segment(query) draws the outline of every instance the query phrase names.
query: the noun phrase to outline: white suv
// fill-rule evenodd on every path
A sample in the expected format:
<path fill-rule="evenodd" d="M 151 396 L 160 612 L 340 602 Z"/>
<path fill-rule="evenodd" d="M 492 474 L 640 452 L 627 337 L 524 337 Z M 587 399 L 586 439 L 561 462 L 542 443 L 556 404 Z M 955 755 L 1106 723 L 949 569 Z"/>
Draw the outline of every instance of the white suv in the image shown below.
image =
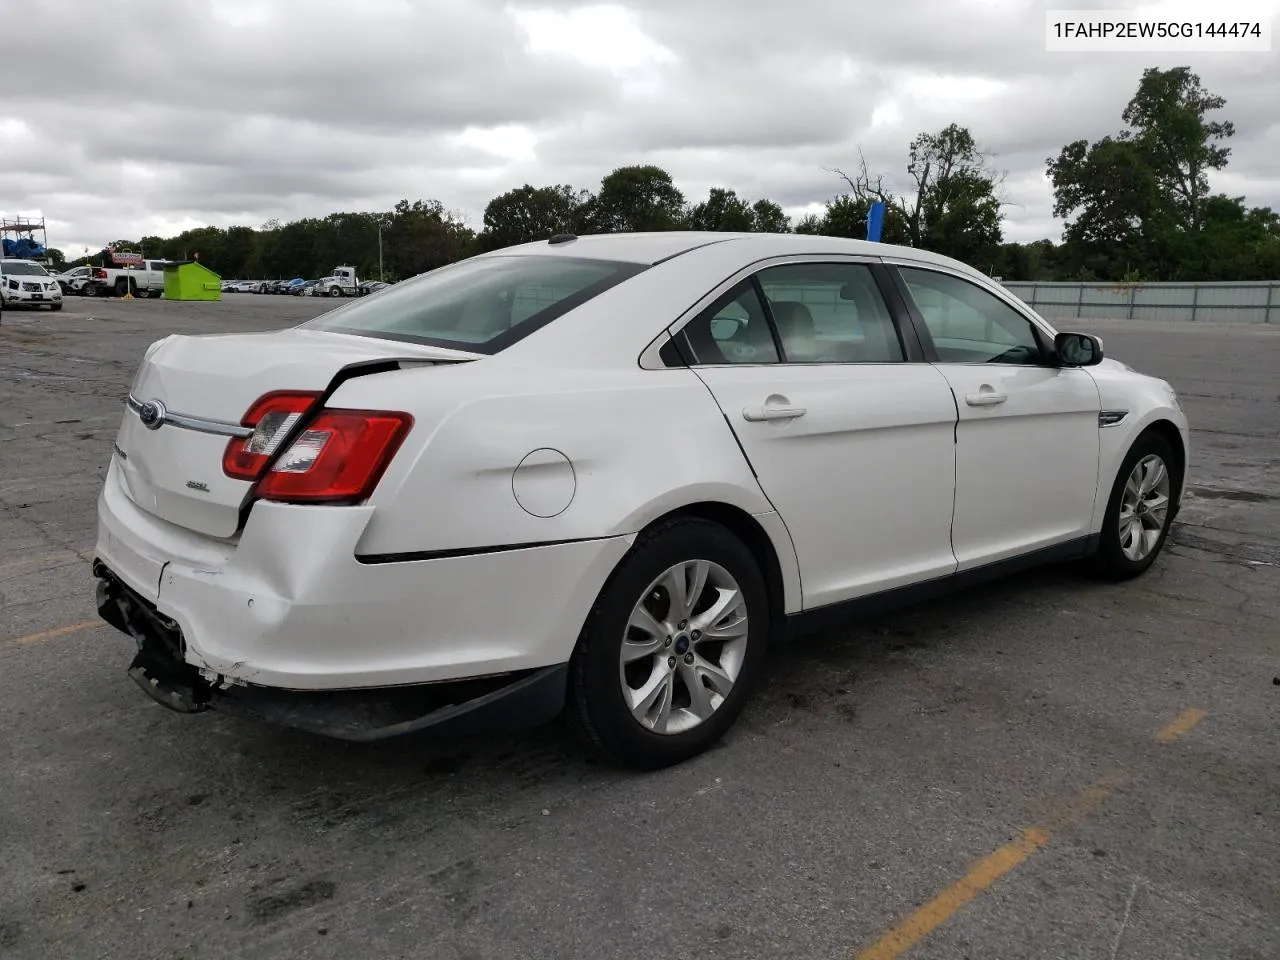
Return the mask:
<path fill-rule="evenodd" d="M 63 296 L 61 285 L 42 265 L 34 261 L 17 259 L 0 259 L 0 297 L 6 306 L 47 306 L 54 311 L 62 310 Z"/>

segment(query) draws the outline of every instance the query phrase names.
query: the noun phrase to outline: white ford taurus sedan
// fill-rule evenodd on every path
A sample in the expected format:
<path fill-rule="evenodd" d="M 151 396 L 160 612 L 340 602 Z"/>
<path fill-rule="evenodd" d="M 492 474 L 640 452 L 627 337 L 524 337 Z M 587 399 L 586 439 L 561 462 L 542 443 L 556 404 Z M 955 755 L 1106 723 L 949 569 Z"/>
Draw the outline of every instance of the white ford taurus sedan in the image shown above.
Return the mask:
<path fill-rule="evenodd" d="M 95 570 L 101 616 L 138 641 L 130 674 L 154 699 L 180 712 L 220 709 L 347 739 L 547 721 L 566 705 L 593 741 L 624 763 L 657 767 L 704 751 L 734 722 L 761 676 L 767 642 L 778 637 L 1048 561 L 1082 560 L 1112 580 L 1141 574 L 1159 554 L 1184 488 L 1188 426 L 1171 386 L 1104 357 L 1098 338 L 1057 331 L 996 282 L 957 262 L 917 250 L 826 237 L 684 233 L 556 237 L 448 265 L 278 333 L 167 337 L 148 348 L 133 383 L 100 501 Z"/>

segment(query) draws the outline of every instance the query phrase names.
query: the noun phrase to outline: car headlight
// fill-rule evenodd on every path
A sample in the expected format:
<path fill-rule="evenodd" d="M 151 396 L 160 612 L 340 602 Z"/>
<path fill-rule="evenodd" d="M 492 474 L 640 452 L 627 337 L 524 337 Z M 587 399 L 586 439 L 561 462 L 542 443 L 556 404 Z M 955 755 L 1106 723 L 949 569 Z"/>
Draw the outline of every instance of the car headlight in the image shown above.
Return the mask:
<path fill-rule="evenodd" d="M 1181 412 L 1182 408 L 1176 390 L 1170 384 L 1164 383 L 1164 388 L 1166 395 L 1166 399 L 1169 405 Z"/>

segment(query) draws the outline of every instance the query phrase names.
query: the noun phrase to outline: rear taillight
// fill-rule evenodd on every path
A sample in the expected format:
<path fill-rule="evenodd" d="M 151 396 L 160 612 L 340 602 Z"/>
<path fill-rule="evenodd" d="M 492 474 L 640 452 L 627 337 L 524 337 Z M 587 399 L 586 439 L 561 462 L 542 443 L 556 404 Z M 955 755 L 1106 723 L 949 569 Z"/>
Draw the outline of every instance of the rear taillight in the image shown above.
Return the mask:
<path fill-rule="evenodd" d="M 412 417 L 406 413 L 333 409 L 321 409 L 258 482 L 256 493 L 262 499 L 287 502 L 318 503 L 354 502 L 366 499 L 372 492 L 413 423 Z"/>
<path fill-rule="evenodd" d="M 247 438 L 236 438 L 231 440 L 224 451 L 223 466 L 225 474 L 231 478 L 252 481 L 259 479 L 268 463 L 284 440 L 318 400 L 320 394 L 312 392 L 289 392 L 281 391 L 266 394 L 254 403 L 242 421 L 244 426 L 253 428 L 253 434 Z"/>

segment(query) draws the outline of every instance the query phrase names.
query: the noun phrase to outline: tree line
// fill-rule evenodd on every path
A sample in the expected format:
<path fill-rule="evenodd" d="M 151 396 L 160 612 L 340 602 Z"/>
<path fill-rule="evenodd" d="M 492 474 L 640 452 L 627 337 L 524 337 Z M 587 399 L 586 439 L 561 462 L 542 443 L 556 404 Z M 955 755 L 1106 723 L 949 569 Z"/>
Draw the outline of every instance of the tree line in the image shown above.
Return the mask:
<path fill-rule="evenodd" d="M 253 227 L 204 227 L 169 238 L 147 237 L 114 245 L 169 259 L 198 259 L 225 277 L 277 278 L 321 276 L 340 263 L 356 266 L 361 277 L 400 279 L 482 252 L 560 234 L 668 230 L 781 232 L 863 238 L 870 204 L 884 202 L 886 213 L 881 240 L 949 255 L 1006 280 L 1187 281 L 1280 279 L 1280 215 L 1268 208 L 1248 207 L 1245 198 L 1210 192 L 1208 174 L 1227 167 L 1233 124 L 1217 118 L 1226 100 L 1205 90 L 1189 67 L 1144 70 L 1136 92 L 1121 113 L 1124 128 L 1097 141 L 1077 140 L 1046 160 L 1056 216 L 1066 221 L 1062 241 L 1006 242 L 1004 176 L 967 128 L 954 124 L 916 137 L 906 150 L 904 190 L 896 191 L 859 156 L 856 165 L 831 168 L 835 190 L 821 213 L 792 222 L 773 200 L 740 197 L 735 190 L 719 186 L 698 202 L 688 201 L 666 170 L 654 165 L 622 166 L 604 177 L 595 192 L 566 185 L 520 186 L 489 201 L 478 232 L 437 200 L 401 200 L 391 211 L 344 213 Z M 71 263 L 101 262 L 106 250 Z"/>

